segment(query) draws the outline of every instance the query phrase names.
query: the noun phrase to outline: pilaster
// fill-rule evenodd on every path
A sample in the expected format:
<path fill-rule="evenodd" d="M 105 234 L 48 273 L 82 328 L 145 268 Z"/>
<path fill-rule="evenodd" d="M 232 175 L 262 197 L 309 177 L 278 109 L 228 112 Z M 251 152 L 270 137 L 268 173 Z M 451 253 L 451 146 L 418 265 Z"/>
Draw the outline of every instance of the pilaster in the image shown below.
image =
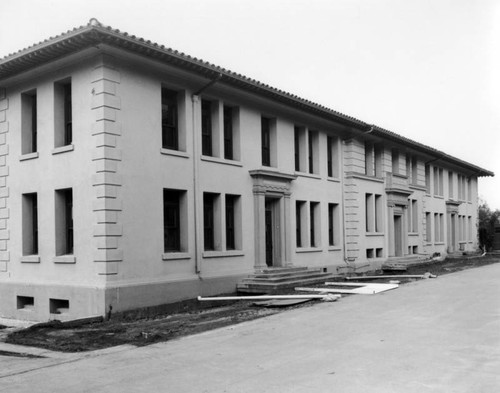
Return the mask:
<path fill-rule="evenodd" d="M 120 148 L 121 127 L 120 118 L 121 103 L 120 98 L 117 94 L 120 82 L 120 73 L 113 65 L 113 58 L 106 55 L 100 55 L 96 60 L 96 64 L 92 72 L 91 90 L 92 94 L 91 108 L 94 115 L 94 120 L 91 130 L 95 144 L 92 158 L 94 165 L 94 173 L 92 177 L 94 192 L 93 210 L 94 214 L 94 226 L 93 230 L 94 246 L 93 258 L 99 275 L 117 275 L 119 268 L 119 262 L 123 261 L 122 238 L 122 225 L 121 220 L 122 204 L 120 194 L 122 179 L 120 172 L 120 166 L 122 159 L 122 152 Z"/>
<path fill-rule="evenodd" d="M 9 101 L 6 96 L 6 92 L 4 88 L 0 88 L 0 275 L 5 274 L 8 270 L 8 264 L 10 260 L 10 253 L 8 249 L 8 245 L 10 237 L 9 224 L 9 215 L 10 213 L 8 203 L 9 191 L 8 184 L 9 168 L 7 164 L 7 158 L 9 151 L 9 147 L 7 143 L 7 137 L 9 129 L 9 124 L 7 120 L 7 112 L 9 105 Z"/>

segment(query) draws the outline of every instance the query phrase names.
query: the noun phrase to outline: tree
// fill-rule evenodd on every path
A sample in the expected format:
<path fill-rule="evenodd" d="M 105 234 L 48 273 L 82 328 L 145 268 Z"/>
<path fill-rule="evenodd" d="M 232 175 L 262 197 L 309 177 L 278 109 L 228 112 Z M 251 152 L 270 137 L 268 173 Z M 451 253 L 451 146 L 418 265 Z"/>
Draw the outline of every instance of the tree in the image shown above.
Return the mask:
<path fill-rule="evenodd" d="M 480 199 L 478 209 L 478 229 L 479 245 L 482 250 L 485 251 L 491 250 L 493 244 L 495 229 L 495 224 L 500 223 L 500 210 L 497 209 L 494 211 L 491 210 L 486 202 L 486 201 Z"/>

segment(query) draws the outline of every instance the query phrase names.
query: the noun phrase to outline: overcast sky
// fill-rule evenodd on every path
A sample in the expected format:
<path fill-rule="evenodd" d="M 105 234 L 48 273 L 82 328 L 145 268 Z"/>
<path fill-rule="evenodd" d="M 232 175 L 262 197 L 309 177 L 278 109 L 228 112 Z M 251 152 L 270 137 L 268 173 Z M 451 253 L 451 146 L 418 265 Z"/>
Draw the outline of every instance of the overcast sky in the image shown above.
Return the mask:
<path fill-rule="evenodd" d="M 87 23 L 93 16 L 102 23 L 213 63 L 365 121 L 388 129 L 496 173 L 497 178 L 481 178 L 479 194 L 491 207 L 500 209 L 500 0 L 132 0 L 0 0 L 0 57 Z"/>

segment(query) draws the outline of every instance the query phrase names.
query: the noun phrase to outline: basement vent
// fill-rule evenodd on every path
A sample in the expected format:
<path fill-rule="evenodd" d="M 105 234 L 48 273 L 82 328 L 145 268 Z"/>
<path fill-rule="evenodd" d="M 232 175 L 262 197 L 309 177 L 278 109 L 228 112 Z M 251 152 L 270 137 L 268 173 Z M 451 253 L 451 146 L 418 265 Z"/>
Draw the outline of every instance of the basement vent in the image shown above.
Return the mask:
<path fill-rule="evenodd" d="M 67 313 L 69 310 L 69 300 L 61 299 L 49 299 L 49 303 L 50 311 L 51 314 L 60 314 Z"/>
<path fill-rule="evenodd" d="M 17 309 L 32 310 L 34 307 L 34 297 L 22 296 L 17 296 Z"/>

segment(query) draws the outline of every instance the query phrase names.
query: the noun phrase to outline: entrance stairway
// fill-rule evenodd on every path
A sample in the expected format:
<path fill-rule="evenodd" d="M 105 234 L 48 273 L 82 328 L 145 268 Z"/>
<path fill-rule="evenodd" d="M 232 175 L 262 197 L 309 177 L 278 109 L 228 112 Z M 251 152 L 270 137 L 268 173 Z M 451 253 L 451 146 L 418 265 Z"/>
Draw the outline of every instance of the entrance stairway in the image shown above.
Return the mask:
<path fill-rule="evenodd" d="M 254 271 L 255 273 L 237 283 L 237 291 L 243 293 L 266 294 L 275 294 L 294 287 L 319 283 L 323 283 L 326 279 L 330 279 L 335 276 L 330 273 L 326 273 L 319 269 L 310 269 L 306 267 L 285 267 L 281 268 L 265 268 Z"/>

